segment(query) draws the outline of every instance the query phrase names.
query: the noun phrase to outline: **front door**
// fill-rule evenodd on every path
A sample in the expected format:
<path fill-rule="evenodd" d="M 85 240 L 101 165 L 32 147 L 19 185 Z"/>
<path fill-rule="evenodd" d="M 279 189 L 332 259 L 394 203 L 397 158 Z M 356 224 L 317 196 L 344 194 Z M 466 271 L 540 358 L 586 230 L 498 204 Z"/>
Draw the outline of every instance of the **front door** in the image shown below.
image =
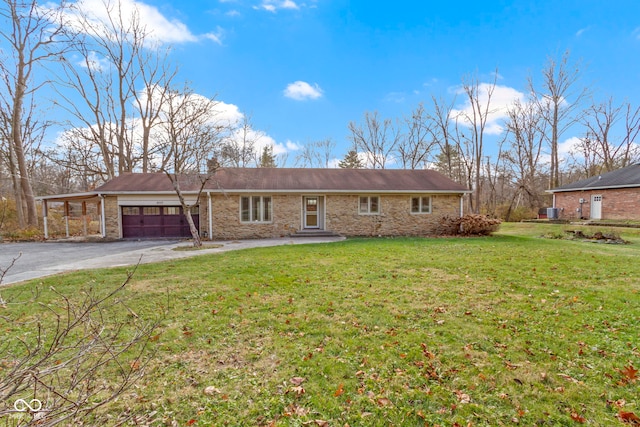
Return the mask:
<path fill-rule="evenodd" d="M 315 197 L 304 197 L 304 228 L 308 228 L 315 229 L 319 228 L 319 198 L 314 196 Z"/>
<path fill-rule="evenodd" d="M 602 195 L 592 195 L 591 198 L 590 219 L 598 220 L 602 219 Z"/>

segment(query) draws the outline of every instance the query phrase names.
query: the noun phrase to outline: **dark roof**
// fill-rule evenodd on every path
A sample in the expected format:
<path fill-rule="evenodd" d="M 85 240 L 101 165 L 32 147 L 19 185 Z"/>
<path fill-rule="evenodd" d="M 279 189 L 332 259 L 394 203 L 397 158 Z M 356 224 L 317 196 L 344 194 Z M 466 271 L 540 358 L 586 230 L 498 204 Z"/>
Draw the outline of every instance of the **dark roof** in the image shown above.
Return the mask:
<path fill-rule="evenodd" d="M 206 184 L 205 191 L 224 192 L 248 192 L 252 191 L 271 192 L 317 191 L 322 192 L 422 192 L 461 193 L 468 192 L 467 188 L 453 181 L 439 172 L 431 170 L 367 169 L 319 169 L 297 168 L 222 168 L 215 173 Z M 162 173 L 142 174 L 138 173 L 120 175 L 94 190 L 98 193 L 174 192 L 173 187 L 168 177 Z M 182 191 L 193 192 L 199 189 L 199 181 L 197 176 L 182 176 L 179 181 Z"/>
<path fill-rule="evenodd" d="M 550 192 L 560 192 L 584 190 L 609 189 L 635 187 L 640 187 L 640 164 L 634 164 L 629 166 L 610 172 L 601 175 L 595 176 L 569 184 L 552 189 Z"/>

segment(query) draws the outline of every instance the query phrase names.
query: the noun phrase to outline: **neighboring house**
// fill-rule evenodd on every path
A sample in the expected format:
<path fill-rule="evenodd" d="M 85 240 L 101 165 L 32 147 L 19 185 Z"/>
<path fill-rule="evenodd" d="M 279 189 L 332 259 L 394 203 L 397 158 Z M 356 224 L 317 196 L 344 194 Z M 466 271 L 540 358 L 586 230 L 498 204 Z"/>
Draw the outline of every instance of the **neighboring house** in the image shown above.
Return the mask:
<path fill-rule="evenodd" d="M 624 168 L 549 190 L 553 195 L 553 207 L 557 209 L 559 219 L 585 219 L 598 220 L 602 219 L 625 220 L 640 220 L 640 164 L 634 164 Z"/>
<path fill-rule="evenodd" d="M 179 182 L 188 203 L 193 205 L 192 215 L 202 237 L 214 239 L 236 239 L 280 237 L 315 232 L 335 233 L 346 236 L 390 236 L 430 234 L 442 216 L 461 216 L 463 212 L 463 196 L 470 191 L 436 171 L 429 170 L 238 168 L 222 168 L 209 178 L 198 200 L 200 181 L 194 176 L 183 176 Z M 63 202 L 96 203 L 101 214 L 101 234 L 107 238 L 161 238 L 190 237 L 189 229 L 170 180 L 164 173 L 142 174 L 132 173 L 119 176 L 90 192 L 85 193 L 42 197 L 45 222 L 48 202 Z"/>

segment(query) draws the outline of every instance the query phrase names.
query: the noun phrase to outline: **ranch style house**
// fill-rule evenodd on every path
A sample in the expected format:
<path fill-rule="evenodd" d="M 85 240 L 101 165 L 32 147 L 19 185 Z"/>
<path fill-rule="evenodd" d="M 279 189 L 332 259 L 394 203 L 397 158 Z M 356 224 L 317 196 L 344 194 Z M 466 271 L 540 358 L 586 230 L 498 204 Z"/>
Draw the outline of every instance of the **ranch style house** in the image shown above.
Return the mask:
<path fill-rule="evenodd" d="M 434 170 L 366 169 L 249 168 L 221 168 L 211 175 L 200 193 L 201 181 L 197 176 L 182 175 L 178 181 L 188 204 L 192 206 L 191 213 L 202 238 L 214 240 L 269 238 L 300 235 L 335 234 L 346 236 L 415 236 L 431 234 L 442 216 L 463 216 L 463 195 L 470 193 L 468 189 Z M 187 238 L 191 236 L 185 216 L 170 179 L 163 173 L 127 173 L 116 177 L 90 192 L 38 197 L 42 200 L 46 236 L 48 204 L 63 201 L 67 213 L 69 203 L 81 203 L 86 213 L 86 203 L 95 203 L 100 217 L 100 232 L 103 238 L 114 239 Z"/>
<path fill-rule="evenodd" d="M 557 209 L 558 219 L 621 220 L 640 220 L 640 164 L 633 164 L 626 167 L 549 190 L 553 195 L 553 207 Z"/>

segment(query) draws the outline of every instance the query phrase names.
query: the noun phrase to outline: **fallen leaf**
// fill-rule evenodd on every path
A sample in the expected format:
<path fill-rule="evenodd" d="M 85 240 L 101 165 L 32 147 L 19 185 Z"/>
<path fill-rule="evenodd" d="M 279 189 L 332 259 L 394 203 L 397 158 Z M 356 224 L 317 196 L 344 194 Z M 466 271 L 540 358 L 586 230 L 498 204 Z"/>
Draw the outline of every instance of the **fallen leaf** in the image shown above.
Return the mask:
<path fill-rule="evenodd" d="M 300 386 L 305 380 L 306 382 L 306 378 L 300 377 L 294 377 L 290 379 L 290 382 L 295 386 Z"/>
<path fill-rule="evenodd" d="M 632 412 L 628 412 L 620 411 L 618 415 L 619 419 L 623 422 L 628 423 L 632 425 L 640 425 L 640 417 L 639 417 Z"/>
<path fill-rule="evenodd" d="M 576 412 L 572 412 L 571 415 L 572 420 L 573 420 L 579 423 L 585 423 L 586 421 L 586 419 L 577 413 Z"/>
<path fill-rule="evenodd" d="M 334 392 L 334 396 L 337 397 L 342 395 L 343 394 L 344 394 L 343 384 L 340 384 L 337 390 Z"/>
<path fill-rule="evenodd" d="M 190 426 L 196 423 L 198 421 L 194 419 L 189 419 L 191 420 L 187 421 L 186 425 L 189 426 Z"/>
<path fill-rule="evenodd" d="M 306 393 L 305 389 L 301 386 L 295 386 L 291 388 L 291 391 L 295 393 L 298 396 L 300 396 Z"/>
<path fill-rule="evenodd" d="M 620 372 L 626 380 L 633 382 L 635 382 L 638 378 L 637 373 L 638 375 L 638 369 L 636 369 L 630 364 L 629 366 L 625 366 Z"/>
<path fill-rule="evenodd" d="M 204 390 L 204 394 L 207 395 L 212 396 L 210 395 L 220 394 L 221 392 L 219 389 L 213 386 L 207 386 Z"/>
<path fill-rule="evenodd" d="M 132 370 L 138 370 L 140 367 L 140 362 L 137 360 L 130 362 L 130 366 Z"/>
<path fill-rule="evenodd" d="M 471 398 L 469 395 L 458 390 L 459 391 L 455 391 L 457 397 L 460 403 L 466 404 L 471 402 Z"/>
<path fill-rule="evenodd" d="M 377 399 L 377 404 L 380 406 L 389 406 L 391 405 L 391 401 L 387 398 L 381 398 Z"/>

